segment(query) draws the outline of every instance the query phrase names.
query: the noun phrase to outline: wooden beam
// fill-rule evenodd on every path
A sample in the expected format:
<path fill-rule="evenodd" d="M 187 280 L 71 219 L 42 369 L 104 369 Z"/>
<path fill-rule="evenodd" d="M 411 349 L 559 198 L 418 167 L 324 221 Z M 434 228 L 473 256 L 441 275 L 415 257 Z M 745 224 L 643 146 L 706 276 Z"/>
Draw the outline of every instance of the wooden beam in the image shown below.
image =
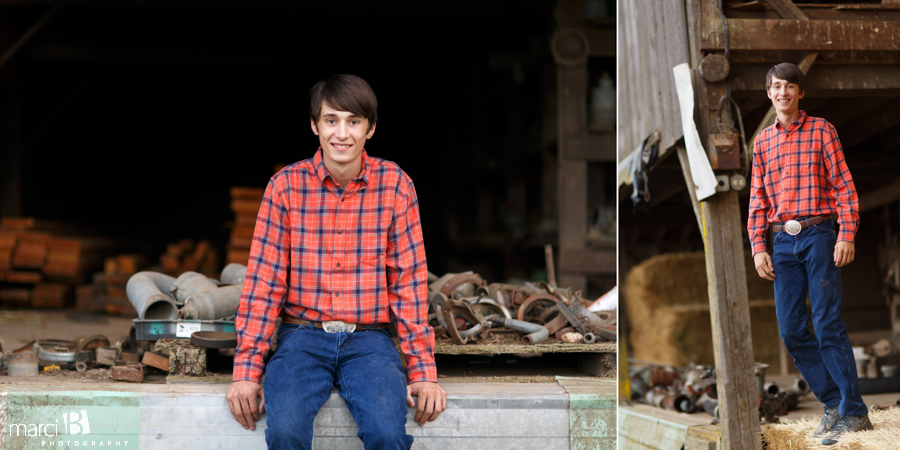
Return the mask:
<path fill-rule="evenodd" d="M 818 65 L 815 70 L 811 71 L 806 79 L 806 97 L 816 97 L 821 96 L 832 97 L 843 92 L 858 94 L 867 94 L 881 97 L 885 95 L 885 91 L 900 90 L 900 70 L 895 66 L 869 65 L 852 66 L 834 65 Z M 748 95 L 757 95 L 765 93 L 765 77 L 772 65 L 733 65 L 732 70 L 732 93 L 737 96 Z"/>
<path fill-rule="evenodd" d="M 559 260 L 559 269 L 561 273 L 576 274 L 616 274 L 617 256 L 615 248 L 604 250 L 587 249 L 577 250 L 561 250 Z"/>
<path fill-rule="evenodd" d="M 779 51 L 796 50 L 819 51 L 900 51 L 900 22 L 874 21 L 817 21 L 754 19 L 728 19 L 729 47 L 731 51 L 742 50 L 760 50 Z M 709 52 L 724 50 L 724 37 L 721 21 L 718 17 L 703 17 L 702 22 L 701 50 Z"/>
<path fill-rule="evenodd" d="M 850 65 L 900 65 L 900 53 L 885 51 L 847 51 L 845 52 L 824 52 L 819 55 L 817 62 L 822 63 Z M 802 50 L 784 51 L 768 51 L 743 50 L 731 52 L 729 62 L 732 68 L 745 64 L 761 64 L 770 66 L 783 61 L 800 61 L 806 52 Z"/>
<path fill-rule="evenodd" d="M 874 209 L 900 200 L 900 177 L 889 184 L 880 188 L 859 195 L 859 212 L 863 213 Z"/>

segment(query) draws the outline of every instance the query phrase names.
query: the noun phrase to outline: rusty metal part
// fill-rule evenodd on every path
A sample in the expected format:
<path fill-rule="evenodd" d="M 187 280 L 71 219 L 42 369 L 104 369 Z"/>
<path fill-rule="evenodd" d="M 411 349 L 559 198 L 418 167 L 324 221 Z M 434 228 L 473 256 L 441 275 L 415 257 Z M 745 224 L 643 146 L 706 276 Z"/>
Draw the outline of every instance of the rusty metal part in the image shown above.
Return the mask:
<path fill-rule="evenodd" d="M 651 387 L 660 386 L 671 386 L 678 377 L 678 372 L 661 367 L 651 367 L 649 374 L 649 384 Z"/>
<path fill-rule="evenodd" d="M 26 351 L 33 351 L 34 345 L 37 342 L 34 340 L 30 341 L 24 345 L 16 349 L 11 352 L 13 354 L 17 354 L 22 353 Z"/>
<path fill-rule="evenodd" d="M 517 312 L 517 320 L 520 320 L 524 321 L 527 313 L 539 302 L 545 302 L 555 304 L 559 302 L 558 298 L 549 294 L 536 294 L 529 297 L 522 303 Z"/>
<path fill-rule="evenodd" d="M 509 308 L 513 308 L 521 304 L 526 298 L 539 292 L 525 286 L 501 283 L 492 283 L 487 286 L 490 297 L 496 299 L 499 303 L 504 305 Z"/>
<path fill-rule="evenodd" d="M 665 396 L 662 401 L 662 408 L 684 413 L 689 413 L 694 409 L 694 404 L 691 400 L 690 397 L 682 393 L 677 394 L 670 394 Z"/>
<path fill-rule="evenodd" d="M 448 329 L 448 325 L 444 319 L 443 308 L 448 304 L 449 300 L 445 294 L 438 292 L 432 292 L 429 296 L 429 304 L 430 308 L 435 314 L 436 319 L 441 328 Z"/>
<path fill-rule="evenodd" d="M 79 372 L 85 372 L 88 370 L 88 366 L 86 362 L 76 362 L 76 370 Z"/>
<path fill-rule="evenodd" d="M 554 333 L 554 338 L 558 340 L 561 340 L 562 336 L 566 334 L 571 332 L 575 332 L 574 328 L 570 327 L 566 327 L 558 330 Z M 568 321 L 565 322 L 568 323 Z"/>
<path fill-rule="evenodd" d="M 106 347 L 110 346 L 110 340 L 106 336 L 102 335 L 95 335 L 80 340 L 76 348 L 76 353 L 88 350 L 94 350 L 100 347 Z"/>
<path fill-rule="evenodd" d="M 557 305 L 557 306 L 563 316 L 564 315 L 569 322 L 573 327 L 577 331 L 583 335 L 583 342 L 590 344 L 596 342 L 596 336 L 587 330 L 579 320 L 574 312 L 561 300 Z"/>
<path fill-rule="evenodd" d="M 456 325 L 455 317 L 451 309 L 448 308 L 443 311 L 444 320 L 448 325 L 447 332 L 453 342 L 460 345 L 464 345 L 468 342 L 468 338 L 460 336 L 459 331 Z"/>
<path fill-rule="evenodd" d="M 142 359 L 142 363 L 149 366 L 154 367 L 167 372 L 169 371 L 169 358 L 152 352 L 145 352 Z"/>
<path fill-rule="evenodd" d="M 612 341 L 617 341 L 617 329 L 606 325 L 595 323 L 586 323 L 585 327 L 589 332 L 593 334 Z"/>
<path fill-rule="evenodd" d="M 466 283 L 470 283 L 477 287 L 486 285 L 486 281 L 482 277 L 477 274 L 472 273 L 472 274 L 463 273 L 455 276 L 445 283 L 440 290 L 440 292 L 449 298 L 454 290 Z"/>
<path fill-rule="evenodd" d="M 21 351 L 23 352 L 10 354 L 7 361 L 7 376 L 14 377 L 29 377 L 38 375 L 38 364 L 39 358 L 34 352 L 28 351 Z"/>
<path fill-rule="evenodd" d="M 127 365 L 117 366 L 113 366 L 110 371 L 113 380 L 139 383 L 143 382 L 144 371 L 142 363 L 131 363 Z"/>
<path fill-rule="evenodd" d="M 450 300 L 448 304 L 443 309 L 443 315 L 448 327 L 448 333 L 453 341 L 458 344 L 462 345 L 468 342 L 468 337 L 478 332 L 488 328 L 486 319 L 476 308 L 476 306 L 468 302 L 456 300 Z M 470 333 L 462 334 L 456 322 L 457 316 L 466 320 L 473 324 L 473 329 L 476 325 L 480 325 L 480 329 Z"/>
<path fill-rule="evenodd" d="M 483 298 L 474 303 L 481 306 L 481 310 L 482 314 L 486 314 L 484 313 L 485 307 L 490 310 L 492 310 L 503 315 L 506 318 L 512 318 L 511 313 L 507 307 L 502 304 L 491 298 Z"/>
<path fill-rule="evenodd" d="M 566 326 L 568 322 L 566 318 L 561 314 L 557 314 L 557 316 L 553 319 L 544 325 L 548 330 L 549 334 L 553 335 L 562 328 Z"/>

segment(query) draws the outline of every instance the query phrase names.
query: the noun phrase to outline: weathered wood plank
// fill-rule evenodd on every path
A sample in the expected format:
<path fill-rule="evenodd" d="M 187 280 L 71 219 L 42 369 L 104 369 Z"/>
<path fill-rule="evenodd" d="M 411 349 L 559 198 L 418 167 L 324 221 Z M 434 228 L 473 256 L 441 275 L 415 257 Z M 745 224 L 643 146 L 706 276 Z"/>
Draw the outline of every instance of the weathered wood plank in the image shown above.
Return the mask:
<path fill-rule="evenodd" d="M 731 50 L 763 50 L 782 51 L 787 50 L 828 51 L 896 51 L 900 50 L 900 22 L 876 21 L 823 21 L 732 19 L 728 19 L 729 35 L 729 46 Z M 701 50 L 706 51 L 724 50 L 724 37 L 720 18 L 704 17 L 701 23 Z"/>
<path fill-rule="evenodd" d="M 666 149 L 683 137 L 683 128 L 681 124 L 681 112 L 678 106 L 678 100 L 671 68 L 689 61 L 689 53 L 687 44 L 688 36 L 686 27 L 684 3 L 680 1 L 666 1 L 663 5 L 664 9 L 666 32 L 666 53 L 667 61 L 665 78 L 668 82 L 668 102 L 672 105 L 671 130 L 669 135 L 663 134 L 661 145 Z"/>
<path fill-rule="evenodd" d="M 645 91 L 648 107 L 648 125 L 646 131 L 648 135 L 663 129 L 663 112 L 664 108 L 661 103 L 660 88 L 660 80 L 661 73 L 659 65 L 659 52 L 666 47 L 658 48 L 659 43 L 665 38 L 660 36 L 661 31 L 656 27 L 659 4 L 654 0 L 645 0 L 643 15 L 647 29 L 641 34 L 645 37 L 647 52 L 645 59 L 645 66 L 649 70 L 647 78 L 649 82 L 648 91 Z"/>
<path fill-rule="evenodd" d="M 900 64 L 900 53 L 887 51 L 835 51 L 836 52 L 821 52 L 816 62 L 823 63 L 853 65 L 895 65 Z M 741 50 L 732 52 L 729 61 L 732 67 L 744 64 L 762 64 L 770 66 L 785 61 L 800 61 L 806 52 L 802 50 L 786 51 L 768 51 Z"/>
<path fill-rule="evenodd" d="M 885 90 L 900 90 L 900 71 L 896 66 L 876 65 L 858 65 L 854 66 L 834 65 L 819 65 L 809 71 L 806 81 L 806 97 L 845 95 L 854 95 L 863 94 L 883 96 Z M 756 95 L 765 92 L 765 78 L 768 71 L 774 64 L 763 65 L 740 65 L 732 66 L 732 93 L 737 96 L 751 94 Z"/>

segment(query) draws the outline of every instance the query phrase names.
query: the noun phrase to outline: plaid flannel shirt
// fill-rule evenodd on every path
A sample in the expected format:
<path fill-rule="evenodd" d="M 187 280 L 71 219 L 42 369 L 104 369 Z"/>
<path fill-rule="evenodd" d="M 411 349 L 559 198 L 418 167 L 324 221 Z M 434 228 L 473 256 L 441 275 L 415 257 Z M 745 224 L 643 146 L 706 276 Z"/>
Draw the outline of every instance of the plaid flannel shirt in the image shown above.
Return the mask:
<path fill-rule="evenodd" d="M 859 224 L 858 199 L 854 183 L 845 161 L 841 145 L 835 128 L 825 119 L 807 116 L 804 111 L 800 111 L 801 118 L 785 128 L 779 121 L 764 130 L 757 137 L 754 148 L 748 226 L 748 230 L 753 254 L 766 251 L 766 233 L 768 225 L 802 217 L 837 213 L 839 226 L 838 241 L 853 241 Z"/>
<path fill-rule="evenodd" d="M 256 222 L 246 277 L 235 321 L 238 343 L 235 355 L 233 379 L 260 382 L 264 357 L 269 349 L 277 318 L 282 312 L 309 321 L 341 320 L 348 323 L 367 324 L 394 322 L 407 363 L 408 382 L 436 381 L 433 329 L 427 324 L 427 269 L 416 193 L 411 179 L 394 163 L 362 154 L 362 171 L 342 190 L 328 173 L 319 150 L 314 157 L 288 166 L 270 179 Z"/>

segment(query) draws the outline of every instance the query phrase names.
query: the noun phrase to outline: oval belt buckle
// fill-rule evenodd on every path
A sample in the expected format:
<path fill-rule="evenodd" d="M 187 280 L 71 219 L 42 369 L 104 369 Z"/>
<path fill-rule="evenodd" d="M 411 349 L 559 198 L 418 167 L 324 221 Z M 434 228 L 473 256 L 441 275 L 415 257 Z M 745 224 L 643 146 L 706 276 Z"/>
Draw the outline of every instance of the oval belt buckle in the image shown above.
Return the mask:
<path fill-rule="evenodd" d="M 784 223 L 783 229 L 790 235 L 795 235 L 799 234 L 802 229 L 802 226 L 800 222 L 796 220 L 789 220 Z"/>
<path fill-rule="evenodd" d="M 349 332 L 353 332 L 356 328 L 356 324 L 350 324 L 342 321 L 336 320 L 338 321 L 326 321 L 322 322 L 323 328 L 327 333 Z"/>

